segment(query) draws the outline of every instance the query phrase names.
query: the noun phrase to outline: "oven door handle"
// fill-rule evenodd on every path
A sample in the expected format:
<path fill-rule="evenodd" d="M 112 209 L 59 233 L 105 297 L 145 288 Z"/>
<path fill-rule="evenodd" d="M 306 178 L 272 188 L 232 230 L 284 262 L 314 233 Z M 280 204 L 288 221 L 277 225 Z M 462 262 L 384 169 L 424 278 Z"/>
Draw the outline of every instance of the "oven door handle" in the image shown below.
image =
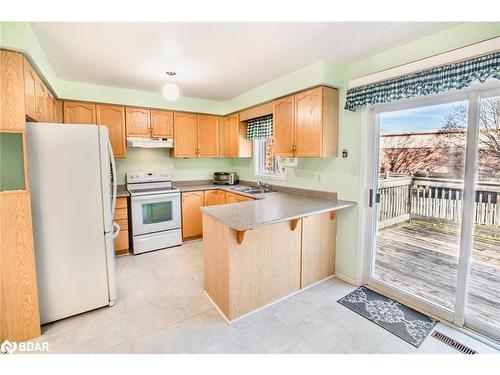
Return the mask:
<path fill-rule="evenodd" d="M 131 198 L 132 201 L 138 201 L 153 200 L 167 198 L 172 198 L 179 197 L 181 193 L 177 192 L 176 193 L 158 194 L 151 195 L 133 196 Z"/>

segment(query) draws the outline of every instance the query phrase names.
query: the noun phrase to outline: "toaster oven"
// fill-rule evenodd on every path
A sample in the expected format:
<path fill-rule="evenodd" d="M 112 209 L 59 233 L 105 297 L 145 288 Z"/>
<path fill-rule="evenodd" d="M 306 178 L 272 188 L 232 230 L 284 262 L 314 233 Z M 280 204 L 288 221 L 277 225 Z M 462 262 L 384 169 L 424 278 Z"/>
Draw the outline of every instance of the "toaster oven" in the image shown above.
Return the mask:
<path fill-rule="evenodd" d="M 237 180 L 236 173 L 234 172 L 215 172 L 213 178 L 213 183 L 219 185 L 232 185 L 236 184 Z"/>

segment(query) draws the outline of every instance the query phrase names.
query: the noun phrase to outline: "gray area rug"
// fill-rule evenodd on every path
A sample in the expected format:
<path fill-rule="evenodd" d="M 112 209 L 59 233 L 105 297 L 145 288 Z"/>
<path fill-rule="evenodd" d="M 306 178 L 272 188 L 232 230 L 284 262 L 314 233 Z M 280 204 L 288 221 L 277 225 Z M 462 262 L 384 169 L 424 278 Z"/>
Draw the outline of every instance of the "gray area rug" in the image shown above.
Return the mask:
<path fill-rule="evenodd" d="M 365 287 L 360 287 L 339 300 L 339 303 L 378 325 L 414 346 L 418 348 L 435 326 L 437 321 L 417 311 L 369 289 Z"/>

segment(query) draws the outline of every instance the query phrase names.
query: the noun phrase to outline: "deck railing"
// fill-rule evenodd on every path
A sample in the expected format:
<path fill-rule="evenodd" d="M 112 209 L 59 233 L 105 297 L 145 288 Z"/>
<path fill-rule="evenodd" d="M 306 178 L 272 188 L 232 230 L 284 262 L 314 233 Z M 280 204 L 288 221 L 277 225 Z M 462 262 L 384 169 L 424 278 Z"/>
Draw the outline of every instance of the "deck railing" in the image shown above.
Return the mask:
<path fill-rule="evenodd" d="M 379 180 L 380 203 L 378 207 L 378 227 L 381 228 L 414 218 L 419 217 L 424 219 L 428 218 L 433 220 L 459 223 L 462 217 L 463 203 L 463 181 L 449 179 L 422 177 L 384 175 Z M 500 229 L 500 183 L 485 182 L 478 184 L 475 196 L 474 215 L 475 224 L 486 227 Z"/>

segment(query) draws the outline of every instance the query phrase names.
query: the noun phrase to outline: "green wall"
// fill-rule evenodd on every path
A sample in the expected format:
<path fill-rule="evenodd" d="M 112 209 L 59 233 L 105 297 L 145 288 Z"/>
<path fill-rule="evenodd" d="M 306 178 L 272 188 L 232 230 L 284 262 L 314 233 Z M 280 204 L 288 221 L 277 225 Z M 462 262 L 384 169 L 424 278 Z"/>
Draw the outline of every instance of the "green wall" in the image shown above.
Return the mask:
<path fill-rule="evenodd" d="M 285 180 L 266 180 L 272 184 L 276 184 L 333 191 L 337 192 L 339 199 L 352 200 L 358 202 L 363 192 L 360 191 L 361 178 L 359 172 L 361 167 L 360 148 L 362 126 L 361 112 L 351 112 L 340 109 L 339 150 L 347 149 L 349 153 L 348 158 L 299 159 L 298 166 L 293 170 L 289 170 Z M 361 60 L 345 65 L 342 69 L 342 80 L 340 92 L 340 107 L 344 108 L 347 83 L 351 80 L 359 77 L 443 52 L 493 37 L 500 36 L 500 23 L 462 23 L 420 39 L 376 54 Z M 336 271 L 351 278 L 357 278 L 360 272 L 359 265 L 360 250 L 358 244 L 358 206 L 340 212 L 338 219 Z M 257 180 L 253 175 L 251 160 L 235 160 L 233 164 L 235 170 L 240 174 L 240 178 L 248 180 Z M 333 75 L 339 73 L 335 68 Z"/>
<path fill-rule="evenodd" d="M 123 159 L 116 159 L 117 167 L 118 183 L 121 184 L 125 183 L 125 177 L 127 172 L 150 170 L 154 171 L 161 170 L 167 170 L 171 171 L 173 180 L 187 180 L 210 179 L 213 177 L 213 173 L 217 171 L 229 171 L 233 168 L 231 159 L 219 158 L 204 158 L 200 159 L 196 158 L 189 159 L 173 158 L 169 156 L 169 150 L 161 149 L 147 149 L 133 148 L 129 147 L 127 150 L 127 158 Z"/>
<path fill-rule="evenodd" d="M 326 84 L 340 88 L 340 104 L 343 109 L 347 84 L 349 80 L 392 67 L 500 35 L 500 23 L 462 23 L 422 38 L 342 66 L 330 61 L 322 60 L 241 94 L 224 102 L 209 101 L 192 98 L 184 98 L 174 103 L 166 103 L 158 93 L 148 92 L 59 80 L 55 75 L 29 23 L 0 23 L 1 47 L 27 52 L 59 97 L 66 98 L 158 107 L 219 114 L 225 114 L 260 103 L 282 95 L 320 84 Z M 362 193 L 360 189 L 360 143 L 362 130 L 361 113 L 340 110 L 339 150 L 348 149 L 349 158 L 321 158 L 300 159 L 297 168 L 289 170 L 285 180 L 267 180 L 272 184 L 277 184 L 338 192 L 339 198 L 358 202 Z M 172 159 L 165 150 L 129 149 L 127 158 L 117 162 L 119 182 L 123 183 L 126 171 L 153 169 L 171 169 L 175 180 L 208 179 L 217 170 L 236 170 L 244 180 L 255 180 L 250 159 Z M 338 222 L 337 255 L 336 266 L 339 273 L 355 279 L 359 275 L 358 220 L 358 206 L 340 212 Z"/>

